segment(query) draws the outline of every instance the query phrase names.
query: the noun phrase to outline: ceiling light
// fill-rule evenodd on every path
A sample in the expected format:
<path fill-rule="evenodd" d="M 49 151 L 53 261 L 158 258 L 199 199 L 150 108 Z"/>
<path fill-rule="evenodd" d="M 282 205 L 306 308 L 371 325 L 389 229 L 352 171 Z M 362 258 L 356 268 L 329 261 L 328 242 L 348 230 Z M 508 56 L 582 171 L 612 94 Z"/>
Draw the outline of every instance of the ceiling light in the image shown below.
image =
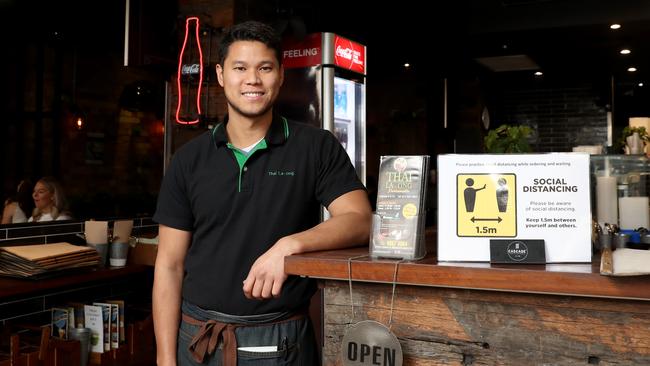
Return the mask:
<path fill-rule="evenodd" d="M 404 63 L 404 65 L 402 65 L 406 68 L 409 68 L 411 66 L 410 63 Z"/>
<path fill-rule="evenodd" d="M 542 73 L 544 72 L 538 71 L 533 74 L 536 76 L 541 76 L 544 74 Z"/>
<path fill-rule="evenodd" d="M 610 25 L 610 29 L 616 30 L 621 28 L 621 25 L 616 23 Z"/>
<path fill-rule="evenodd" d="M 635 67 L 630 67 L 626 70 L 629 72 L 636 72 L 637 70 L 637 68 Z"/>
<path fill-rule="evenodd" d="M 626 55 L 631 53 L 631 50 L 629 49 L 622 49 L 621 51 L 620 49 L 620 54 Z"/>
<path fill-rule="evenodd" d="M 639 87 L 643 87 L 644 85 L 644 83 L 643 82 L 639 82 L 638 85 Z"/>

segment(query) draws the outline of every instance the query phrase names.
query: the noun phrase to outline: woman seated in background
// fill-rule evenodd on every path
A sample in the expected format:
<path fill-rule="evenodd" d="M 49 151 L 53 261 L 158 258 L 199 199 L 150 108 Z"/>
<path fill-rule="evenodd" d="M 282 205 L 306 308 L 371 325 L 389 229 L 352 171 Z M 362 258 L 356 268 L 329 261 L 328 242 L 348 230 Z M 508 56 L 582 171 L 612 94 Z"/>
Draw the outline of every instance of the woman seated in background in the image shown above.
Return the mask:
<path fill-rule="evenodd" d="M 16 194 L 12 197 L 8 199 L 5 203 L 1 224 L 20 223 L 27 222 L 29 216 L 32 212 L 34 208 L 34 203 L 32 199 L 32 192 L 33 186 L 30 180 L 22 180 L 17 187 Z"/>
<path fill-rule="evenodd" d="M 67 211 L 67 203 L 61 186 L 55 178 L 51 177 L 43 177 L 35 185 L 32 196 L 36 207 L 33 211 L 33 215 L 29 218 L 28 222 L 39 222 L 57 220 L 68 220 L 72 218 Z"/>

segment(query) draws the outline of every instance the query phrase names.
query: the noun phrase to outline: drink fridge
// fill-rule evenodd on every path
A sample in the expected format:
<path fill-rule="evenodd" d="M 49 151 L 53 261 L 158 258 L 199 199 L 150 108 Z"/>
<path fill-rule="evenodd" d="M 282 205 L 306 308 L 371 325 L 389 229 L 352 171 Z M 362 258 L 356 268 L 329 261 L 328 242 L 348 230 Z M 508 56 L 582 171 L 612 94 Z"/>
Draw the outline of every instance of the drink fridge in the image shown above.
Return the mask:
<path fill-rule="evenodd" d="M 285 69 L 285 79 L 278 101 L 279 112 L 288 118 L 313 125 L 333 132 L 347 151 L 360 179 L 365 184 L 366 162 L 366 47 L 362 45 L 332 33 L 313 33 L 300 40 L 288 39 L 283 42 L 283 65 Z"/>

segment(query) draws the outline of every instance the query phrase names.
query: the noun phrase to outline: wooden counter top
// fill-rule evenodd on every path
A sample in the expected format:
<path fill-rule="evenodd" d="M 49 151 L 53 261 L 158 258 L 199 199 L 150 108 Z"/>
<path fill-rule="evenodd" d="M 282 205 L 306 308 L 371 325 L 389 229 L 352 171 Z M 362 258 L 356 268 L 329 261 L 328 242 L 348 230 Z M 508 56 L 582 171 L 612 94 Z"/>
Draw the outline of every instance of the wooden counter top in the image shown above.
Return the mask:
<path fill-rule="evenodd" d="M 55 277 L 37 280 L 27 279 L 19 279 L 8 277 L 0 277 L 0 299 L 5 299 L 16 296 L 32 295 L 36 295 L 50 290 L 76 286 L 89 283 L 96 281 L 103 281 L 138 274 L 146 273 L 152 271 L 152 267 L 144 265 L 127 265 L 129 266 L 118 268 L 113 268 L 109 267 L 103 268 L 92 268 L 80 269 L 72 273 L 58 275 Z"/>
<path fill-rule="evenodd" d="M 600 276 L 599 271 L 599 258 L 592 264 L 507 265 L 491 265 L 487 263 L 458 263 L 454 262 L 438 263 L 435 257 L 428 256 L 421 260 L 399 263 L 397 283 L 409 285 L 488 290 L 512 292 L 568 295 L 575 296 L 598 297 L 645 300 L 650 301 L 650 276 L 616 277 Z M 308 253 L 291 256 L 285 259 L 285 271 L 290 274 L 322 279 L 348 280 L 348 259 L 369 254 L 367 246 L 348 249 Z M 352 259 L 351 276 L 354 281 L 392 283 L 397 260 L 372 259 L 368 257 Z"/>

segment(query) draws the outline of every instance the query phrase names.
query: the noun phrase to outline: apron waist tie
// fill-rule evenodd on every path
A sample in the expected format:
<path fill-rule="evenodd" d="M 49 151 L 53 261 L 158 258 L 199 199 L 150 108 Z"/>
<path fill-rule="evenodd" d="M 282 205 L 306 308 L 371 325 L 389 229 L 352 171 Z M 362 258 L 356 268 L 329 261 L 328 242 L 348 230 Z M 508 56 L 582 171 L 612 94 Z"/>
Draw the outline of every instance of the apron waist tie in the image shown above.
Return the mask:
<path fill-rule="evenodd" d="M 237 342 L 235 334 L 235 329 L 239 327 L 243 327 L 266 326 L 299 319 L 306 317 L 308 312 L 304 309 L 287 318 L 267 323 L 257 324 L 243 324 L 225 323 L 214 320 L 201 321 L 183 313 L 182 320 L 190 325 L 200 326 L 199 330 L 192 339 L 188 348 L 194 360 L 199 363 L 202 363 L 206 355 L 212 355 L 220 341 L 223 341 L 223 366 L 237 366 Z"/>

